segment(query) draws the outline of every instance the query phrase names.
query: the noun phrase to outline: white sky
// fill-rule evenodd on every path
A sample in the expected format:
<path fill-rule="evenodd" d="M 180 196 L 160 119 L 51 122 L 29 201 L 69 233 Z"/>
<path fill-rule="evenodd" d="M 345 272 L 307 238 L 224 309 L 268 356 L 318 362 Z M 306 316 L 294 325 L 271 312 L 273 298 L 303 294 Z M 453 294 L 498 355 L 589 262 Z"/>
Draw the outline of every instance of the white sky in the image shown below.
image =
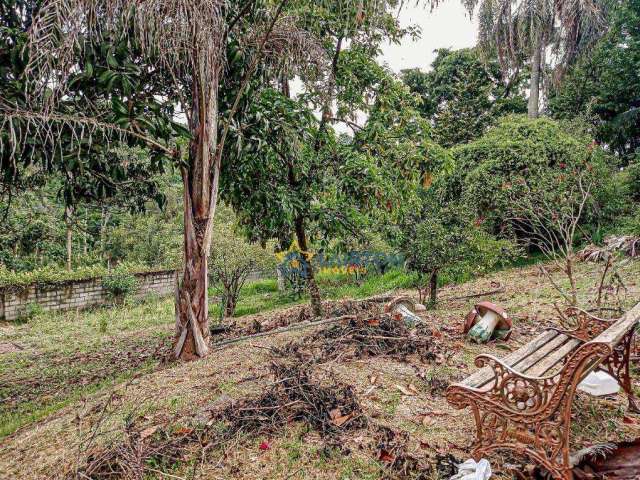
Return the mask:
<path fill-rule="evenodd" d="M 426 71 L 435 57 L 434 50 L 441 48 L 449 48 L 456 49 L 475 46 L 477 31 L 477 15 L 471 20 L 466 11 L 459 0 L 444 0 L 432 13 L 428 7 L 413 6 L 413 1 L 403 7 L 399 19 L 402 26 L 417 25 L 422 29 L 421 38 L 414 42 L 406 39 L 399 45 L 389 44 L 383 46 L 383 53 L 379 59 L 380 63 L 385 63 L 396 73 L 403 69 L 417 67 Z"/>

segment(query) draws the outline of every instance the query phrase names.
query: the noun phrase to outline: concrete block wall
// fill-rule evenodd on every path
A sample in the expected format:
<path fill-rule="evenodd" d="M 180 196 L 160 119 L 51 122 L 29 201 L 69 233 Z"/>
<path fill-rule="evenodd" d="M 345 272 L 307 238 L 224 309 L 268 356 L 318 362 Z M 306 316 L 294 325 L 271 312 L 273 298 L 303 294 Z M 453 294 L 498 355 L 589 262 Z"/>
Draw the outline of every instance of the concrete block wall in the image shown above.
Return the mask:
<path fill-rule="evenodd" d="M 103 287 L 100 278 L 89 279 L 69 282 L 62 284 L 52 284 L 32 285 L 18 290 L 9 288 L 0 289 L 0 320 L 14 320 L 24 315 L 33 304 L 39 305 L 42 310 L 47 311 L 69 310 L 82 309 L 94 306 L 103 305 L 110 301 L 108 293 Z M 173 294 L 175 281 L 175 271 L 169 270 L 168 271 L 150 272 L 136 274 L 138 282 L 138 288 L 135 296 L 140 298 L 150 294 L 155 294 L 161 296 Z"/>

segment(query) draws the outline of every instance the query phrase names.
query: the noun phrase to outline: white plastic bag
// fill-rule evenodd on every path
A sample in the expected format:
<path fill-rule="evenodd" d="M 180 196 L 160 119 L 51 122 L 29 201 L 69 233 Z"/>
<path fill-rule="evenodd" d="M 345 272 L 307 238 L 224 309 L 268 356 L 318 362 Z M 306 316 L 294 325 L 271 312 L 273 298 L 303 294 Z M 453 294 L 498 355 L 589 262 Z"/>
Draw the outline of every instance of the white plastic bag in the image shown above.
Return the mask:
<path fill-rule="evenodd" d="M 482 459 L 478 462 L 476 462 L 471 458 L 458 466 L 458 473 L 449 480 L 487 480 L 491 477 L 492 471 L 489 463 L 486 459 Z"/>
<path fill-rule="evenodd" d="M 615 394 L 621 389 L 617 381 L 607 373 L 603 371 L 596 371 L 594 372 L 590 372 L 587 376 L 578 386 L 579 389 L 594 396 L 601 396 Z"/>

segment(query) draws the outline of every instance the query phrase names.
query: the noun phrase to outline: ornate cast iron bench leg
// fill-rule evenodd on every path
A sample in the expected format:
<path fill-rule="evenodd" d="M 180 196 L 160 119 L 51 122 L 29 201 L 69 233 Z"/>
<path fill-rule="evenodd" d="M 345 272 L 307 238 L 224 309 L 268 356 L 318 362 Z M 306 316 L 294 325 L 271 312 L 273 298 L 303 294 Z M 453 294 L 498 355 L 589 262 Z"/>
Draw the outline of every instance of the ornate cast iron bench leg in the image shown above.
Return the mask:
<path fill-rule="evenodd" d="M 629 410 L 633 413 L 640 413 L 640 406 L 633 390 L 632 382 L 630 372 L 630 360 L 632 348 L 632 342 L 635 331 L 634 328 L 627 333 L 622 342 L 617 345 L 610 356 L 603 362 L 602 369 L 607 372 L 618 381 L 621 387 L 625 392 L 628 398 Z"/>
<path fill-rule="evenodd" d="M 492 368 L 494 376 L 490 388 L 478 389 L 459 384 L 451 385 L 447 391 L 447 400 L 457 408 L 470 407 L 475 418 L 477 434 L 472 453 L 477 460 L 495 450 L 510 450 L 530 458 L 545 468 L 556 479 L 569 480 L 573 478 L 569 457 L 569 440 L 572 404 L 577 386 L 584 370 L 597 359 L 603 359 L 612 352 L 605 344 L 584 344 L 568 359 L 558 374 L 547 377 L 531 377 L 519 373 L 495 357 L 488 355 L 479 355 L 476 359 L 476 365 L 481 368 L 488 365 Z"/>

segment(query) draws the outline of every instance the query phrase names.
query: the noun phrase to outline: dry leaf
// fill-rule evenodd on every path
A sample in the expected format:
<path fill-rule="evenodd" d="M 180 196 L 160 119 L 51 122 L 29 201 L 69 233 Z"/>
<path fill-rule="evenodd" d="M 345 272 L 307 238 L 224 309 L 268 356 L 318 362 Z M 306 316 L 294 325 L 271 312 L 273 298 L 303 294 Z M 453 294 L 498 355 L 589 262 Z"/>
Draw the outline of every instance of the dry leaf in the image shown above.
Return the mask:
<path fill-rule="evenodd" d="M 392 463 L 395 461 L 395 457 L 385 450 L 381 449 L 378 453 L 378 459 L 386 463 Z"/>
<path fill-rule="evenodd" d="M 332 419 L 332 423 L 338 427 L 340 427 L 353 417 L 353 412 L 349 414 L 345 415 Z"/>
<path fill-rule="evenodd" d="M 149 437 L 155 433 L 158 429 L 160 427 L 157 425 L 146 428 L 140 432 L 140 439 L 143 440 Z"/>
<path fill-rule="evenodd" d="M 371 385 L 375 385 L 379 377 L 377 374 L 374 374 L 369 377 L 369 381 Z"/>
<path fill-rule="evenodd" d="M 424 426 L 430 426 L 434 424 L 435 423 L 435 419 L 433 417 L 428 415 L 424 415 L 422 419 L 421 424 Z"/>
<path fill-rule="evenodd" d="M 408 385 L 407 389 L 417 395 L 419 392 L 416 386 L 412 383 Z"/>
<path fill-rule="evenodd" d="M 415 394 L 408 389 L 400 385 L 396 385 L 396 388 L 403 394 L 407 396 L 414 396 Z"/>
<path fill-rule="evenodd" d="M 635 425 L 638 424 L 638 420 L 634 418 L 628 416 L 624 416 L 623 419 L 623 423 L 631 425 Z"/>

